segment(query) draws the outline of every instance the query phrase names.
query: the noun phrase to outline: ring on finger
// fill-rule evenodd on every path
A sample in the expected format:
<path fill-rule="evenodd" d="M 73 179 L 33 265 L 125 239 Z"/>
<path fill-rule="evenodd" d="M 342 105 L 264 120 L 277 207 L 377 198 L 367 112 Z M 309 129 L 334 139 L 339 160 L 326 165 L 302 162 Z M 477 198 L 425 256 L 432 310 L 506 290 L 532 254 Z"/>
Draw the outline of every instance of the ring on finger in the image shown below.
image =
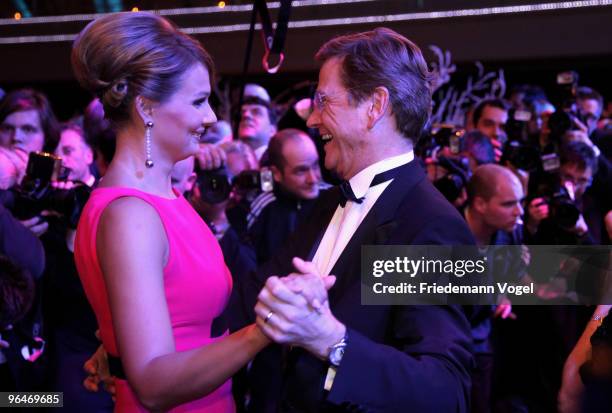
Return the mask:
<path fill-rule="evenodd" d="M 266 324 L 268 323 L 274 314 L 274 312 L 273 311 L 269 311 L 269 312 L 265 318 L 264 321 L 265 325 Z"/>

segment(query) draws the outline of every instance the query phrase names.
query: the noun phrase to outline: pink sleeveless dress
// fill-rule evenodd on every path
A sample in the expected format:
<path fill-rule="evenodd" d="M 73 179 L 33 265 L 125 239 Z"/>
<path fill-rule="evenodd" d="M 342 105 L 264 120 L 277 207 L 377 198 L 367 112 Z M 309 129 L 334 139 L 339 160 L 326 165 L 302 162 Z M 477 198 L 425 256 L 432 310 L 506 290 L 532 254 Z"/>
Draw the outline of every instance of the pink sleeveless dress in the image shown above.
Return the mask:
<path fill-rule="evenodd" d="M 102 213 L 109 203 L 121 197 L 135 197 L 146 201 L 158 212 L 166 233 L 169 245 L 169 256 L 164 272 L 164 284 L 166 300 L 170 315 L 176 351 L 186 351 L 212 343 L 215 339 L 211 338 L 211 325 L 214 318 L 221 314 L 228 301 L 232 286 L 231 276 L 225 264 L 221 250 L 214 236 L 199 216 L 181 195 L 174 200 L 152 195 L 133 188 L 97 188 L 92 192 L 79 221 L 75 242 L 75 262 L 87 297 L 96 315 L 103 344 L 110 355 L 119 356 L 105 283 L 97 255 L 96 242 L 97 227 Z M 171 412 L 231 413 L 235 411 L 231 390 L 231 382 L 227 381 L 212 393 L 200 399 L 179 406 Z M 117 385 L 115 412 L 140 412 L 145 410 L 125 380 L 117 380 Z"/>

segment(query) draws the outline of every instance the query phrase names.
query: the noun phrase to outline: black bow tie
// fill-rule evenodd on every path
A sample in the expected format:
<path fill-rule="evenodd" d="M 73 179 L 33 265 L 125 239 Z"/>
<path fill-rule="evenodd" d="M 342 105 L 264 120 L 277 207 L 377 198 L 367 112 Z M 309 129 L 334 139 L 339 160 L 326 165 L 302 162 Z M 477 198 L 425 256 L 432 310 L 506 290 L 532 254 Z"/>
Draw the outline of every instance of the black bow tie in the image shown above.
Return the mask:
<path fill-rule="evenodd" d="M 341 198 L 340 201 L 340 206 L 344 208 L 347 202 L 354 202 L 358 204 L 362 204 L 366 196 L 358 198 L 355 194 L 350 185 L 350 181 L 343 181 L 340 185 Z M 377 174 L 373 179 L 369 187 L 372 187 L 377 185 L 388 181 L 395 178 L 398 174 L 401 168 L 405 167 L 406 164 L 400 166 L 384 172 Z"/>
<path fill-rule="evenodd" d="M 361 204 L 366 197 L 357 198 L 350 185 L 350 181 L 343 181 L 340 185 L 340 191 L 342 196 L 340 200 L 340 204 L 343 209 L 348 201 L 357 203 Z"/>

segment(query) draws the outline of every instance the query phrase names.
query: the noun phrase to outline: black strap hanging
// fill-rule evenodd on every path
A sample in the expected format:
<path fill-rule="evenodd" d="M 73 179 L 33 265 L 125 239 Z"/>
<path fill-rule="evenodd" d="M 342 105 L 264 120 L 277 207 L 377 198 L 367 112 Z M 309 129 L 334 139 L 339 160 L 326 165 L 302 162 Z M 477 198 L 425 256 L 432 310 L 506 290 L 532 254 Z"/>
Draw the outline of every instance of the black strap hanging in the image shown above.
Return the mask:
<path fill-rule="evenodd" d="M 241 108 L 244 100 L 244 89 L 249 67 L 257 14 L 259 14 L 262 22 L 262 36 L 265 49 L 265 53 L 262 59 L 262 64 L 264 68 L 268 73 L 273 74 L 277 72 L 284 60 L 284 55 L 282 52 L 288 28 L 288 24 L 292 0 L 281 0 L 276 31 L 273 30 L 267 6 L 265 0 L 254 0 L 254 5 L 251 16 L 250 26 L 241 79 L 240 84 L 240 92 L 238 108 Z M 271 54 L 278 55 L 278 63 L 272 67 L 269 66 L 269 59 Z M 234 125 L 234 136 L 237 136 L 238 121 L 241 114 L 237 113 L 233 115 L 235 120 Z"/>
<path fill-rule="evenodd" d="M 283 50 L 288 27 L 292 0 L 281 0 L 276 29 L 274 31 L 270 18 L 266 2 L 265 0 L 254 0 L 254 7 L 259 15 L 262 26 L 262 34 L 265 51 L 262 61 L 262 65 L 267 72 L 272 74 L 278 71 L 284 60 L 284 55 Z M 278 61 L 275 66 L 270 66 L 270 56 L 277 56 Z"/>

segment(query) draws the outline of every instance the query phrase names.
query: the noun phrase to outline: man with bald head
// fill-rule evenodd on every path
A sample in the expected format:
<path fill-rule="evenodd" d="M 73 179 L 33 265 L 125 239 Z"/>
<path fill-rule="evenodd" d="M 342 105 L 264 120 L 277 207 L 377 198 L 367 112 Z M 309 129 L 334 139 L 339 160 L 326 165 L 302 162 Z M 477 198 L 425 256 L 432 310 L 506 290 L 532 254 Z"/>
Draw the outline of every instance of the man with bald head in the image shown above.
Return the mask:
<path fill-rule="evenodd" d="M 494 245 L 517 245 L 522 243 L 522 227 L 521 223 L 523 191 L 520 181 L 509 169 L 495 164 L 485 164 L 476 168 L 467 186 L 467 206 L 464 212 L 467 223 L 479 246 Z M 511 315 L 512 307 L 510 301 L 502 295 L 497 306 L 479 306 L 468 309 L 473 312 L 471 319 L 474 350 L 476 365 L 472 372 L 472 412 L 487 412 L 491 410 L 491 394 L 493 373 L 494 351 L 490 338 L 493 326 L 491 319 L 497 317 L 504 319 Z M 518 261 L 509 256 L 504 269 L 495 268 L 496 273 L 502 273 L 519 278 L 517 273 L 524 268 L 511 267 L 510 263 Z"/>
<path fill-rule="evenodd" d="M 268 148 L 268 158 L 274 181 L 275 187 L 273 192 L 265 192 L 260 195 L 252 202 L 248 220 L 249 237 L 256 251 L 259 263 L 265 263 L 279 249 L 308 213 L 318 196 L 322 181 L 318 155 L 315 144 L 305 132 L 295 129 L 285 129 L 278 132 L 270 141 Z"/>
<path fill-rule="evenodd" d="M 486 164 L 477 168 L 467 186 L 468 205 L 465 211 L 466 220 L 479 245 L 496 244 L 496 237 L 503 236 L 499 232 L 512 233 L 516 232 L 523 213 L 521 202 L 524 196 L 522 187 L 519 180 L 509 169 L 493 164 Z"/>

